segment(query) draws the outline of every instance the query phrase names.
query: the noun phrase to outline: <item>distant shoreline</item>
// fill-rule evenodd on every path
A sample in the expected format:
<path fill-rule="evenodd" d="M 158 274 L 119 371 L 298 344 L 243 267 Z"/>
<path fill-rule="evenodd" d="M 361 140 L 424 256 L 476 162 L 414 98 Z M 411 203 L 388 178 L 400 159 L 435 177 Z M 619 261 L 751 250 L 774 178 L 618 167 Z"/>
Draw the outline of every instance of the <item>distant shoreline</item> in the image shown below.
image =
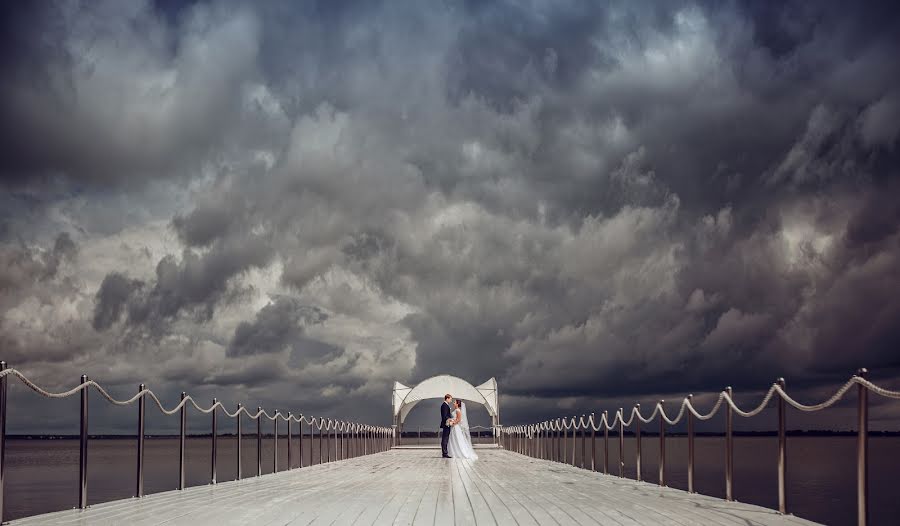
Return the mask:
<path fill-rule="evenodd" d="M 792 437 L 857 437 L 857 431 L 801 430 L 788 430 L 785 435 Z M 6 439 L 23 440 L 78 440 L 80 435 L 38 434 L 7 434 Z M 777 431 L 733 431 L 733 437 L 777 437 Z M 116 440 L 135 439 L 136 435 L 102 434 L 88 436 L 92 440 Z M 403 432 L 403 439 L 411 439 L 420 436 L 424 438 L 437 438 L 438 434 L 434 432 L 424 432 L 420 435 L 416 432 Z M 900 431 L 869 431 L 869 437 L 900 437 Z M 724 432 L 696 432 L 694 437 L 725 437 Z M 148 435 L 144 439 L 177 439 L 180 435 L 174 434 Z M 686 432 L 667 432 L 666 437 L 688 437 Z M 187 434 L 186 438 L 212 438 L 210 433 L 203 434 Z M 223 438 L 236 438 L 236 433 L 222 433 L 217 436 Z M 659 436 L 657 432 L 642 432 L 643 437 Z M 242 433 L 242 438 L 255 437 L 256 433 Z M 272 433 L 263 433 L 262 438 L 274 438 Z M 318 435 L 304 434 L 302 438 L 317 437 Z M 626 431 L 625 436 L 634 437 L 634 432 Z M 611 432 L 609 437 L 617 437 L 619 432 Z M 279 434 L 279 438 L 286 438 L 287 434 Z M 301 436 L 294 433 L 291 438 L 298 438 Z M 603 435 L 598 433 L 598 438 Z M 348 441 L 351 437 L 345 437 Z"/>

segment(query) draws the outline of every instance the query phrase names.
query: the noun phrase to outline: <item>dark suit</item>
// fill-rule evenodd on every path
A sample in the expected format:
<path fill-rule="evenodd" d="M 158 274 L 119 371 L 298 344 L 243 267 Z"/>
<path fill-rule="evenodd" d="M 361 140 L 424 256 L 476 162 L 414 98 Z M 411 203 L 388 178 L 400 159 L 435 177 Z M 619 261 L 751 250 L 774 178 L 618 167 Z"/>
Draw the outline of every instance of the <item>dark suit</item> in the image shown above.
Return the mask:
<path fill-rule="evenodd" d="M 441 440 L 442 456 L 448 456 L 448 443 L 451 431 L 451 427 L 446 424 L 447 420 L 451 418 L 451 409 L 448 403 L 444 402 L 441 406 L 441 422 L 442 436 Z"/>

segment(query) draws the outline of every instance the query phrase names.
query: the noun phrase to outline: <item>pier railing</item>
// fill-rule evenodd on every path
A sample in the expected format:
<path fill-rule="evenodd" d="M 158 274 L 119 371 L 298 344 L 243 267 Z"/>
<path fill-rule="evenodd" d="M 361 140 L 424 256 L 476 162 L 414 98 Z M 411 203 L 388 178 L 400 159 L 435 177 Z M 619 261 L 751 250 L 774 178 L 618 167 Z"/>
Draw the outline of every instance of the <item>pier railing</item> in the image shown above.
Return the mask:
<path fill-rule="evenodd" d="M 287 422 L 287 462 L 289 471 L 296 466 L 292 457 L 292 424 L 296 422 L 300 432 L 299 467 L 303 468 L 303 423 L 308 424 L 310 441 L 309 461 L 312 465 L 312 440 L 318 435 L 319 463 L 335 461 L 385 451 L 390 448 L 391 428 L 322 417 L 308 416 L 275 410 L 270 414 L 260 406 L 252 413 L 239 402 L 231 413 L 215 397 L 209 407 L 202 407 L 189 395 L 182 391 L 180 402 L 171 409 L 166 409 L 155 393 L 141 384 L 133 397 L 123 400 L 115 399 L 98 383 L 82 375 L 77 386 L 62 392 L 50 392 L 40 387 L 16 369 L 7 368 L 6 362 L 0 362 L 0 523 L 3 517 L 6 474 L 6 425 L 8 413 L 7 400 L 8 378 L 15 377 L 31 390 L 44 397 L 58 399 L 80 394 L 79 475 L 78 507 L 83 509 L 88 506 L 88 487 L 87 483 L 89 426 L 89 388 L 93 388 L 108 402 L 118 406 L 137 405 L 137 429 L 136 476 L 134 497 L 142 497 L 144 493 L 144 448 L 146 399 L 152 400 L 164 415 L 179 415 L 179 480 L 177 490 L 185 489 L 185 450 L 187 409 L 189 404 L 202 413 L 211 415 L 211 470 L 208 483 L 217 484 L 217 438 L 218 412 L 236 420 L 236 480 L 242 480 L 242 414 L 256 422 L 256 476 L 262 476 L 262 419 L 273 421 L 273 473 L 278 472 L 278 421 Z M 332 459 L 332 443 L 335 447 Z"/>
<path fill-rule="evenodd" d="M 745 412 L 735 403 L 732 388 L 728 387 L 720 392 L 713 407 L 705 414 L 698 411 L 690 394 L 682 399 L 676 417 L 670 418 L 666 412 L 663 399 L 657 402 L 649 416 L 642 415 L 640 404 L 635 404 L 628 413 L 629 417 L 625 419 L 626 409 L 619 408 L 610 422 L 609 411 L 603 411 L 599 419 L 594 414 L 557 418 L 531 424 L 501 427 L 501 443 L 504 448 L 537 458 L 565 463 L 594 471 L 599 471 L 596 453 L 597 432 L 603 432 L 602 473 L 609 474 L 609 433 L 617 429 L 619 454 L 618 477 L 625 477 L 624 449 L 625 429 L 633 426 L 636 443 L 636 480 L 642 480 L 641 423 L 649 424 L 658 419 L 659 451 L 658 484 L 665 487 L 666 451 L 666 426 L 674 426 L 686 418 L 688 446 L 687 475 L 688 491 L 694 494 L 694 420 L 707 421 L 725 407 L 725 456 L 724 463 L 726 500 L 734 501 L 734 451 L 733 430 L 734 414 L 747 418 L 759 415 L 775 397 L 778 415 L 777 477 L 779 513 L 788 514 L 788 506 L 786 490 L 787 466 L 786 404 L 804 412 L 816 412 L 834 405 L 856 386 L 857 390 L 857 521 L 860 526 L 868 525 L 868 392 L 891 399 L 900 399 L 900 391 L 892 391 L 881 387 L 866 379 L 867 371 L 862 368 L 828 399 L 816 405 L 803 405 L 787 393 L 784 379 L 780 378 L 771 386 L 757 407 Z M 576 466 L 576 441 L 580 431 L 581 441 L 581 465 Z M 590 437 L 590 460 L 587 466 L 586 440 Z M 567 452 L 570 429 L 572 437 L 572 452 Z"/>

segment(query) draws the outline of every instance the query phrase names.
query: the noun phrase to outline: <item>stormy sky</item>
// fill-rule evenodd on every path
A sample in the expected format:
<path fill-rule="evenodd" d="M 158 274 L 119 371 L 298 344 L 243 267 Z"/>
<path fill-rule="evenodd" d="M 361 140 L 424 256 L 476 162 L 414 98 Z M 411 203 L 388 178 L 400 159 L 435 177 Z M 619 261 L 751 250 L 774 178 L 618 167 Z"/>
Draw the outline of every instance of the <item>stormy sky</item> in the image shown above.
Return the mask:
<path fill-rule="evenodd" d="M 123 396 L 143 381 L 174 403 L 180 390 L 222 400 L 389 424 L 391 384 L 452 372 L 476 384 L 497 376 L 505 424 L 722 389 L 757 391 L 783 375 L 800 398 L 817 402 L 862 365 L 888 386 L 900 379 L 900 17 L 893 1 L 578 2 L 574 1 L 146 2 L 63 1 L 3 3 L 0 21 L 0 357 L 49 388 L 70 387 L 84 372 Z M 11 431 L 70 430 L 73 402 L 47 403 L 14 385 Z M 873 427 L 898 427 L 900 408 L 887 403 L 873 409 Z M 99 426 L 131 425 L 132 415 L 98 408 Z M 437 423 L 430 411 L 417 410 L 409 422 Z M 817 426 L 838 425 L 847 406 Z"/>

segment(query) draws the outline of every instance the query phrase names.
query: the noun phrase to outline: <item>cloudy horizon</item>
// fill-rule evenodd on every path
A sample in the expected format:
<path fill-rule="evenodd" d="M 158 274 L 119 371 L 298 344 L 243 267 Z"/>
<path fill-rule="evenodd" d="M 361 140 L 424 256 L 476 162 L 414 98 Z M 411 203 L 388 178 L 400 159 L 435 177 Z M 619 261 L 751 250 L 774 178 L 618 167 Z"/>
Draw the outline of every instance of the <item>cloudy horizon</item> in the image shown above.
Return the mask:
<path fill-rule="evenodd" d="M 174 402 L 177 392 L 389 424 L 392 381 L 408 384 L 449 372 L 477 384 L 498 378 L 504 424 L 735 387 L 738 392 L 761 391 L 782 375 L 803 399 L 817 402 L 864 365 L 885 385 L 900 386 L 900 61 L 900 10 L 891 2 L 540 2 L 382 2 L 62 1 L 2 6 L 0 110 L 0 358 L 48 388 L 66 388 L 84 373 L 123 396 L 144 381 Z M 11 433 L 69 429 L 73 420 L 59 409 L 52 422 L 19 409 L 10 416 Z M 898 429 L 900 408 L 878 403 L 872 428 Z M 848 405 L 823 423 L 797 416 L 808 427 L 838 427 L 852 409 Z M 20 407 L 48 407 L 13 386 Z M 411 413 L 413 426 L 433 421 L 425 409 Z"/>

